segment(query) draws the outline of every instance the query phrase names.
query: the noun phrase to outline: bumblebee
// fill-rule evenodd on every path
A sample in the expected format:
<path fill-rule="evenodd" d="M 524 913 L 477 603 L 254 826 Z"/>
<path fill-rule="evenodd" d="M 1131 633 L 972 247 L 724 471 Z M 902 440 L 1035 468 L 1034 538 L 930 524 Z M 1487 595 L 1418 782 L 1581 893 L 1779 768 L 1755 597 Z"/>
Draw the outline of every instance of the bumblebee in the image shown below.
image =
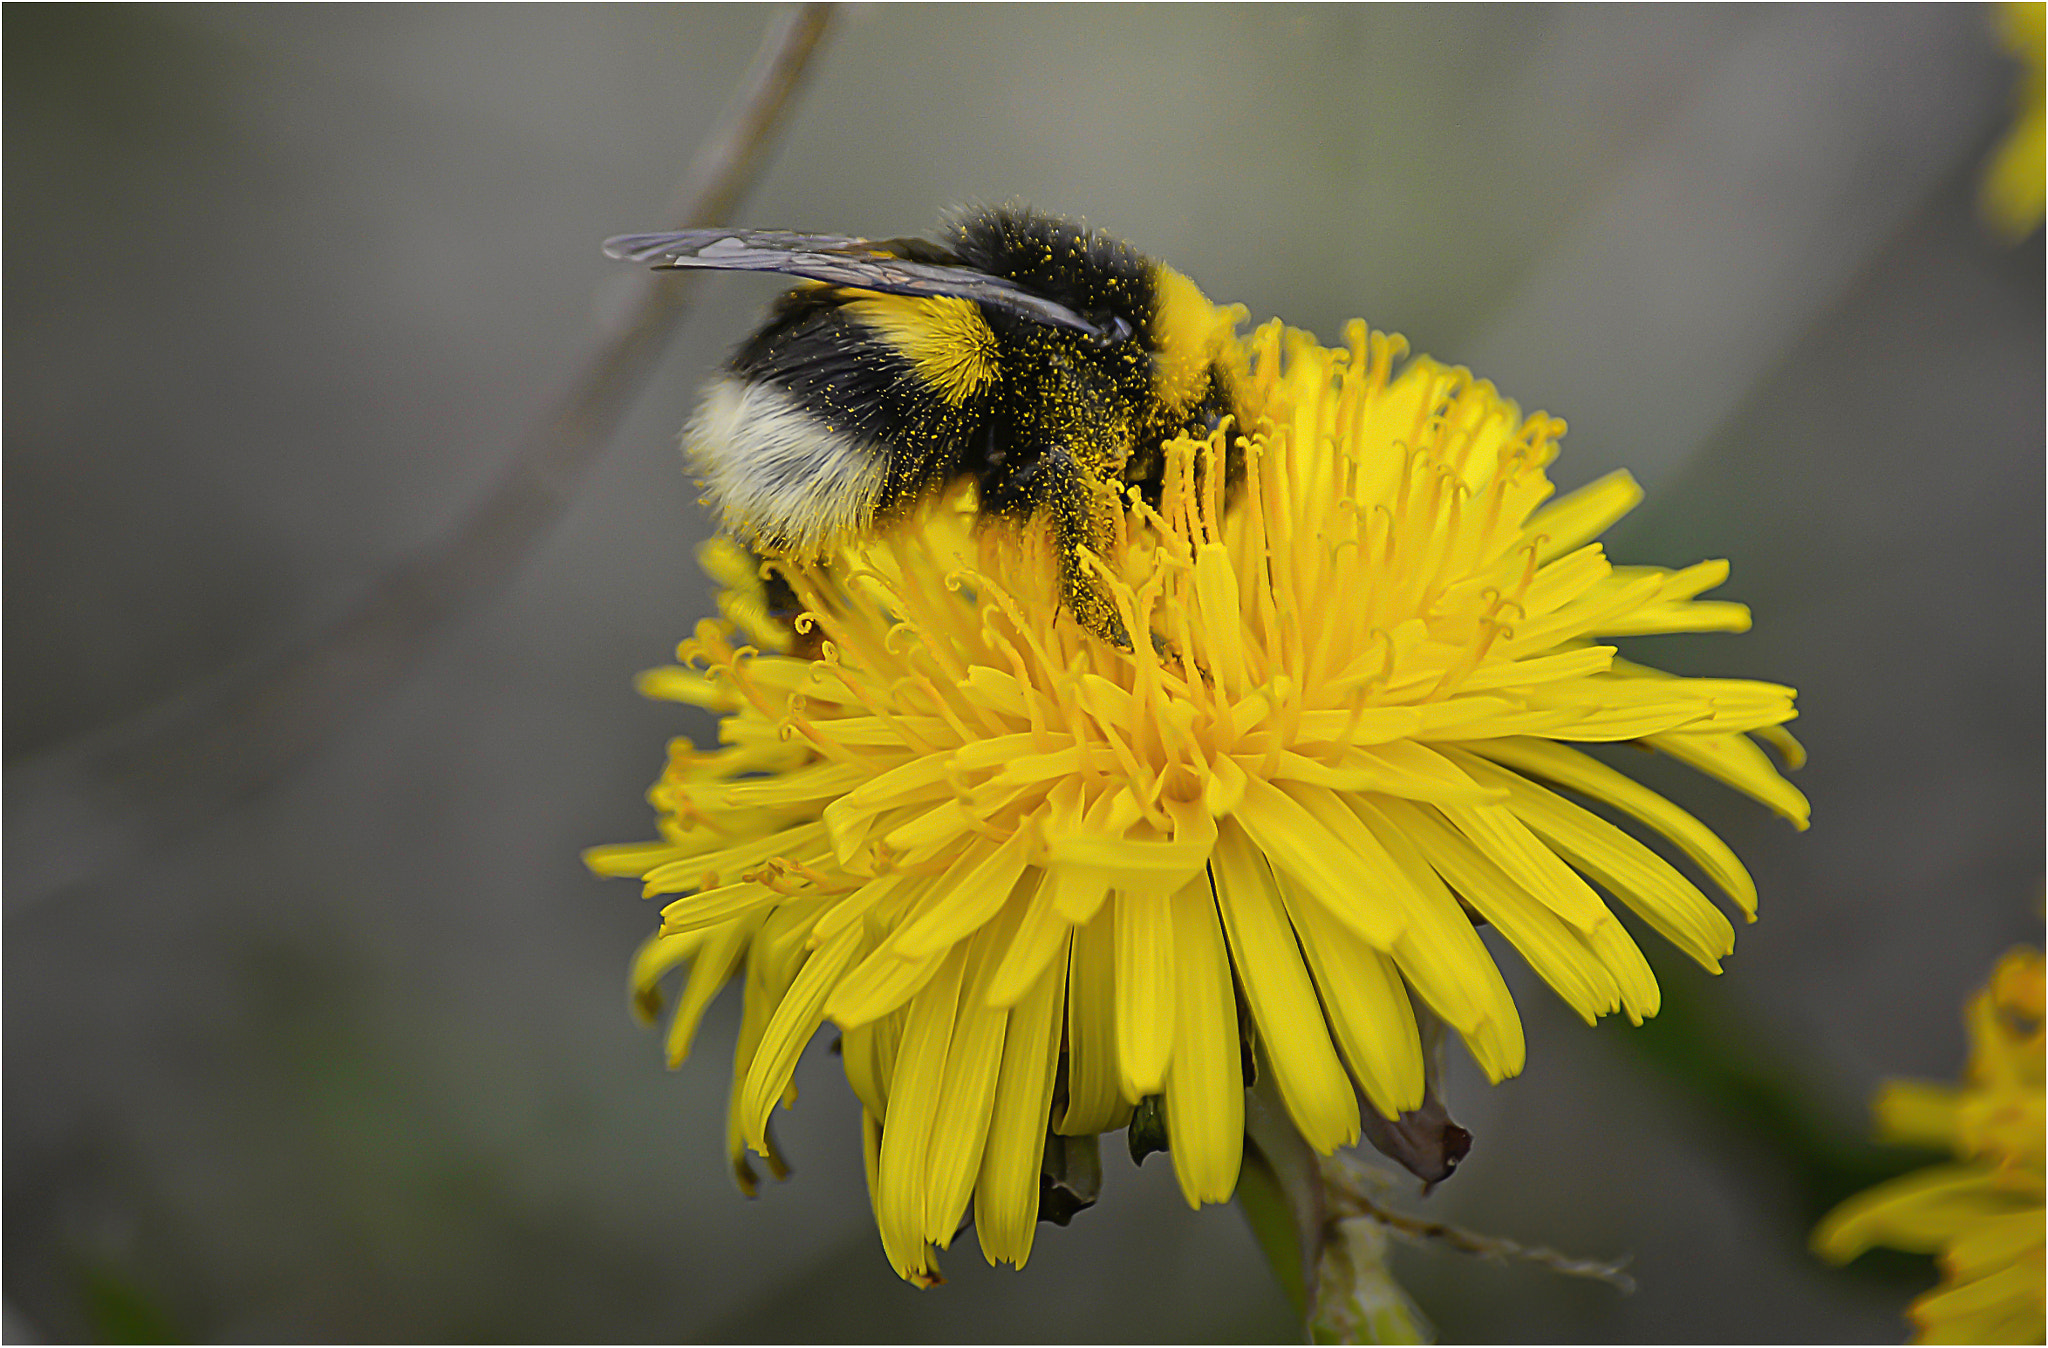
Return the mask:
<path fill-rule="evenodd" d="M 934 493 L 971 478 L 984 517 L 1049 520 L 1058 543 L 1061 600 L 1088 629 L 1127 648 L 1123 624 L 1089 567 L 1113 539 L 1119 491 L 1135 486 L 1156 504 L 1165 470 L 1164 444 L 1183 434 L 1206 438 L 1227 416 L 1244 425 L 1231 333 L 1242 312 L 1218 309 L 1189 279 L 1100 231 L 1021 207 L 961 211 L 936 241 L 720 229 L 618 236 L 605 243 L 608 256 L 661 268 L 766 271 L 807 280 L 776 300 L 765 323 L 732 354 L 682 435 L 686 458 L 731 532 L 757 551 L 816 559 L 847 535 L 885 528 Z"/>

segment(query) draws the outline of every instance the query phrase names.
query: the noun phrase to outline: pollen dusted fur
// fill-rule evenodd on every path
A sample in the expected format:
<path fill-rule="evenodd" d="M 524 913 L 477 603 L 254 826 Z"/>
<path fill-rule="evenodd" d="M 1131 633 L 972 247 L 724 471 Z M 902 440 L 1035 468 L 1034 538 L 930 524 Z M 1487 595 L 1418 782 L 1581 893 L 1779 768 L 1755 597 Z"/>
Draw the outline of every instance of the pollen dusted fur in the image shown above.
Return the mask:
<path fill-rule="evenodd" d="M 1063 602 L 1088 629 L 1123 644 L 1122 626 L 1101 586 L 1098 565 L 1115 532 L 1121 489 L 1134 486 L 1156 503 L 1165 467 L 1163 444 L 1185 434 L 1205 439 L 1228 417 L 1244 429 L 1233 330 L 1243 311 L 1218 309 L 1185 277 L 1098 231 L 1024 208 L 965 211 L 935 243 L 746 231 L 708 231 L 614 241 L 614 254 L 661 265 L 765 270 L 815 279 L 779 297 L 764 325 L 737 349 L 685 434 L 686 454 L 728 530 L 756 550 L 808 562 L 855 535 L 888 526 L 946 487 L 972 480 L 982 512 L 1011 519 L 1047 518 L 1056 530 Z"/>

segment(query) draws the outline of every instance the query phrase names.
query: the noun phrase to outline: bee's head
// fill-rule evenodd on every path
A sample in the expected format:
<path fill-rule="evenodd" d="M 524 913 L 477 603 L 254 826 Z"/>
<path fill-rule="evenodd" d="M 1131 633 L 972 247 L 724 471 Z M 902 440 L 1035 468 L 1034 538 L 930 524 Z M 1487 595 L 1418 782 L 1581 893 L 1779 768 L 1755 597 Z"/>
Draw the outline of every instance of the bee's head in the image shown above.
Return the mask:
<path fill-rule="evenodd" d="M 1152 264 L 1134 249 L 1105 233 L 1058 216 L 1018 206 L 971 209 L 957 216 L 952 226 L 952 251 L 972 269 L 1002 278 L 1077 315 L 1095 328 L 1093 339 L 1098 346 L 1115 347 L 1146 332 L 1152 308 Z"/>
<path fill-rule="evenodd" d="M 1188 278 L 1105 233 L 1050 214 L 1019 207 L 970 210 L 955 219 L 949 244 L 961 261 L 978 270 L 1007 279 L 1085 319 L 1096 331 L 1089 337 L 1062 332 L 1061 338 L 1085 345 L 1103 368 L 1118 371 L 1134 400 L 1154 409 L 1148 420 L 1179 430 L 1212 428 L 1221 414 L 1232 409 L 1231 337 L 1243 311 L 1215 307 Z"/>

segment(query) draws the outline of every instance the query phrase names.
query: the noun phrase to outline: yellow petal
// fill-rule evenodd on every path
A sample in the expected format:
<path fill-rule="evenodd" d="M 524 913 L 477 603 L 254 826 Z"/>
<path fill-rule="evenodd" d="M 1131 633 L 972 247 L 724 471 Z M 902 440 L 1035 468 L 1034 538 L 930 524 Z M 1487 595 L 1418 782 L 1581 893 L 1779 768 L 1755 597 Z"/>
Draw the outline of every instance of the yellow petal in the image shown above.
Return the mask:
<path fill-rule="evenodd" d="M 950 791 L 946 775 L 950 763 L 945 755 L 924 753 L 890 769 L 823 808 L 821 817 L 840 863 L 850 862 L 867 839 L 863 826 L 884 811 L 902 805 L 946 798 Z"/>
<path fill-rule="evenodd" d="M 1271 774 L 1274 778 L 1350 792 L 1381 792 L 1420 800 L 1485 803 L 1499 794 L 1473 782 L 1429 747 L 1409 741 L 1397 741 L 1389 744 L 1347 748 L 1332 761 L 1282 751 Z"/>
<path fill-rule="evenodd" d="M 1007 840 L 992 846 L 984 840 L 954 864 L 933 886 L 925 901 L 894 937 L 897 953 L 912 959 L 928 956 L 973 934 L 1004 907 L 1037 847 L 1035 826 L 1020 826 Z"/>
<path fill-rule="evenodd" d="M 1480 806 L 1438 806 L 1439 812 L 1523 889 L 1584 934 L 1613 917 L 1597 894 L 1505 806 Z"/>
<path fill-rule="evenodd" d="M 607 845 L 586 849 L 581 855 L 586 867 L 599 877 L 620 878 L 639 878 L 655 867 L 677 858 L 680 849 L 668 842 Z"/>
<path fill-rule="evenodd" d="M 1162 1088 L 1174 1044 L 1174 987 L 1177 974 L 1173 926 L 1168 893 L 1155 890 L 1119 890 L 1112 901 L 1116 953 L 1114 993 L 1117 1057 L 1125 1099 L 1135 1101 Z"/>
<path fill-rule="evenodd" d="M 931 740 L 943 739 L 949 731 L 943 718 L 897 715 L 892 717 L 872 716 L 846 716 L 812 721 L 812 728 L 835 745 L 848 749 L 901 750 L 909 737 Z M 871 765 L 865 765 L 864 780 L 871 780 L 875 774 Z"/>
<path fill-rule="evenodd" d="M 1529 620 L 1551 617 L 1594 591 L 1612 572 L 1603 548 L 1596 544 L 1588 543 L 1559 554 L 1555 560 L 1545 562 L 1518 604 Z M 1655 597 L 1662 588 L 1653 582 L 1642 590 L 1645 597 Z"/>
<path fill-rule="evenodd" d="M 671 665 L 645 670 L 634 679 L 636 691 L 649 699 L 674 701 L 717 711 L 735 711 L 741 704 L 741 698 L 728 682 L 714 679 L 704 672 Z"/>
<path fill-rule="evenodd" d="M 1071 926 L 1086 925 L 1100 909 L 1112 886 L 1112 879 L 1107 872 L 1083 866 L 1065 865 L 1054 868 L 1050 887 L 1054 890 L 1054 907 L 1059 916 Z"/>
<path fill-rule="evenodd" d="M 759 808 L 790 809 L 817 802 L 836 801 L 866 781 L 870 774 L 863 765 L 827 763 L 776 775 L 752 778 L 731 783 L 723 788 L 723 804 L 732 809 Z"/>
<path fill-rule="evenodd" d="M 1060 867 L 1083 867 L 1106 875 L 1114 886 L 1175 887 L 1204 866 L 1214 839 L 1214 821 L 1205 809 L 1184 810 L 1172 840 L 1071 835 L 1053 842 L 1049 848 L 1049 859 Z"/>
<path fill-rule="evenodd" d="M 1117 1047 L 1116 994 L 1116 917 L 1112 907 L 1074 931 L 1067 988 L 1068 1100 L 1056 1130 L 1070 1136 L 1099 1133 L 1121 1125 L 1131 1109 L 1122 1092 Z"/>
<path fill-rule="evenodd" d="M 1661 991 L 1646 958 L 1621 922 L 1610 921 L 1596 928 L 1587 938 L 1590 947 L 1614 977 L 1622 1000 L 1622 1008 L 1633 1023 L 1638 1025 L 1661 1009 Z"/>
<path fill-rule="evenodd" d="M 1169 903 L 1175 966 L 1173 992 L 1176 1020 L 1171 1062 L 1164 1083 L 1166 1122 L 1175 1174 L 1190 1206 L 1228 1200 L 1236 1186 L 1243 1149 L 1244 1093 L 1234 988 L 1208 877 L 1199 876 L 1171 896 Z"/>
<path fill-rule="evenodd" d="M 2038 1292 L 2032 1295 L 2019 1294 L 1974 1313 L 1930 1314 L 1924 1299 L 1909 1304 L 1906 1317 L 1921 1328 L 1913 1342 L 1929 1344 L 2014 1344 L 2038 1342 L 2043 1339 L 2041 1301 Z"/>
<path fill-rule="evenodd" d="M 1913 1081 L 1892 1081 L 1881 1088 L 1872 1104 L 1879 1134 L 1886 1141 L 1925 1146 L 1947 1150 L 1956 1146 L 1963 1101 L 1961 1092 L 1952 1087 Z"/>
<path fill-rule="evenodd" d="M 902 956 L 886 943 L 866 956 L 853 970 L 844 976 L 826 1002 L 826 1015 L 846 1030 L 873 1020 L 905 1004 L 937 972 L 944 953 L 913 959 Z"/>
<path fill-rule="evenodd" d="M 1356 1093 L 1338 1057 L 1301 953 L 1266 861 L 1234 821 L 1225 821 L 1219 836 L 1213 875 L 1232 956 L 1259 1034 L 1262 1058 L 1275 1077 L 1283 1102 L 1303 1136 L 1316 1151 L 1326 1153 L 1358 1141 L 1360 1122 Z"/>
<path fill-rule="evenodd" d="M 1216 754 L 1210 764 L 1210 771 L 1204 786 L 1204 804 L 1213 816 L 1220 818 L 1235 811 L 1242 799 L 1247 782 L 1246 770 L 1227 754 Z"/>
<path fill-rule="evenodd" d="M 1509 688 L 1533 685 L 1563 679 L 1584 679 L 1605 673 L 1610 670 L 1617 647 L 1602 645 L 1594 645 L 1545 655 L 1482 666 L 1461 680 L 1457 685 L 1460 692 L 1467 693 L 1496 688 Z"/>
<path fill-rule="evenodd" d="M 900 1275 L 907 1278 L 929 1271 L 931 1258 L 925 1233 L 932 1129 L 937 1116 L 948 1051 L 958 1014 L 967 950 L 958 946 L 941 958 L 932 978 L 912 999 L 897 1057 L 882 1134 L 876 1208 L 885 1253 Z"/>
<path fill-rule="evenodd" d="M 850 927 L 809 957 L 769 1019 L 742 1092 L 741 1113 L 743 1129 L 749 1145 L 759 1153 L 767 1155 L 766 1126 L 771 1108 L 783 1095 L 801 1055 L 821 1021 L 825 999 L 859 949 L 862 932 Z"/>
<path fill-rule="evenodd" d="M 1424 1066 L 1419 1035 L 1406 989 L 1392 960 L 1369 946 L 1317 901 L 1307 898 L 1287 876 L 1275 872 L 1275 881 L 1288 916 L 1297 933 L 1345 1060 L 1376 1109 L 1388 1119 L 1421 1105 L 1424 1087 Z"/>
<path fill-rule="evenodd" d="M 1039 735 L 1028 731 L 971 741 L 954 752 L 952 762 L 958 768 L 976 772 L 1002 768 L 1006 765 L 1031 756 L 1052 757 L 1069 772 L 1079 769 L 1078 756 L 1069 745 L 1063 754 L 1037 755 L 1043 744 Z M 1051 777 L 1062 775 L 1057 771 L 1049 771 L 1044 775 Z M 1028 774 L 1026 780 L 1036 779 Z"/>
<path fill-rule="evenodd" d="M 1009 1012 L 989 1005 L 988 982 L 1015 933 L 1018 917 L 1013 911 L 976 935 L 969 946 L 957 1017 L 948 1048 L 930 1143 L 924 1237 L 941 1248 L 948 1246 L 964 1215 L 982 1161 L 1002 1059 Z"/>
<path fill-rule="evenodd" d="M 841 1060 L 850 1086 L 866 1111 L 878 1121 L 886 1117 L 887 1093 L 894 1069 L 894 1055 L 904 1017 L 899 1013 L 844 1031 L 841 1038 Z"/>
<path fill-rule="evenodd" d="M 1235 818 L 1272 865 L 1378 950 L 1390 950 L 1402 930 L 1398 910 L 1370 891 L 1373 882 L 1383 877 L 1361 876 L 1364 865 L 1350 845 L 1301 805 L 1294 796 L 1255 776 L 1249 782 Z"/>
<path fill-rule="evenodd" d="M 1006 1261 L 1022 1268 L 1030 1252 L 1037 1223 L 1040 1179 L 1050 1105 L 1059 1053 L 1066 984 L 1065 948 L 1010 1011 L 1000 1074 L 975 1196 L 975 1222 L 981 1246 L 989 1262 Z"/>
<path fill-rule="evenodd" d="M 1549 561 L 1595 538 L 1641 502 L 1644 492 L 1626 470 L 1616 470 L 1563 497 L 1531 516 L 1527 522 L 1523 537 L 1538 543 L 1538 561 Z"/>
<path fill-rule="evenodd" d="M 772 857 L 781 856 L 809 861 L 823 858 L 824 826 L 815 823 L 798 826 L 712 852 L 687 857 L 655 868 L 643 877 L 643 895 L 650 897 L 659 894 L 691 891 L 705 887 L 703 878 L 709 873 L 713 887 L 737 882 L 742 872 L 760 867 Z"/>
<path fill-rule="evenodd" d="M 742 982 L 742 1009 L 734 1056 L 732 1081 L 728 1099 L 726 1130 L 726 1146 L 736 1183 L 749 1198 L 756 1193 L 757 1177 L 746 1159 L 747 1144 L 741 1119 L 742 1090 L 768 1019 L 772 1005 L 763 988 L 758 966 L 750 950 L 746 975 Z M 771 1146 L 765 1154 L 771 1171 L 777 1178 L 786 1177 L 788 1168 Z"/>
<path fill-rule="evenodd" d="M 1602 625 L 1602 634 L 1606 636 L 1626 636 L 1668 633 L 1731 632 L 1738 633 L 1748 631 L 1752 624 L 1752 615 L 1747 605 L 1726 601 L 1704 601 L 1687 603 L 1649 605 L 1618 619 L 1612 619 Z"/>
<path fill-rule="evenodd" d="M 989 1005 L 1004 1008 L 1014 1006 L 1034 986 L 1055 955 L 1065 953 L 1071 926 L 1055 908 L 1057 885 L 1045 870 L 1034 868 L 1027 871 L 1010 902 L 1022 908 L 1022 919 L 987 989 Z"/>
<path fill-rule="evenodd" d="M 956 859 L 962 840 L 978 836 L 975 826 L 979 821 L 958 799 L 946 799 L 926 810 L 922 810 L 889 831 L 884 840 L 903 867 L 918 867 L 946 855 L 950 861 Z"/>
<path fill-rule="evenodd" d="M 1940 1289 L 1916 1300 L 1910 1312 L 1916 1322 L 1931 1328 L 1945 1321 L 1978 1315 L 2012 1304 L 2038 1309 L 2041 1304 L 2043 1277 L 2038 1261 L 2005 1268 L 1976 1279 Z"/>
<path fill-rule="evenodd" d="M 875 1115 L 864 1110 L 862 1118 L 862 1132 L 864 1171 L 872 1208 L 879 1214 L 879 1164 L 881 1133 L 881 1122 Z"/>
<path fill-rule="evenodd" d="M 2014 1206 L 2011 1196 L 1998 1191 L 1991 1167 L 1978 1165 L 1931 1166 L 1860 1192 L 1836 1207 L 1816 1228 L 1811 1238 L 1812 1249 L 1831 1262 L 1844 1262 L 1876 1243 L 1910 1251 L 1933 1251 L 1964 1226 L 1984 1216 L 2010 1212 Z"/>
<path fill-rule="evenodd" d="M 686 1061 L 695 1033 L 710 1002 L 732 977 L 744 956 L 748 942 L 760 926 L 760 918 L 756 916 L 733 921 L 725 926 L 711 929 L 697 955 L 673 1016 L 666 1045 L 668 1066 L 673 1069 Z"/>
<path fill-rule="evenodd" d="M 854 924 L 920 882 L 922 878 L 899 872 L 893 872 L 864 883 L 852 893 L 837 900 L 819 919 L 813 929 L 810 938 L 812 945 L 821 945 L 847 926 Z"/>
<path fill-rule="evenodd" d="M 1235 695 L 1251 684 L 1247 657 L 1241 633 L 1239 591 L 1226 548 L 1213 542 L 1198 549 L 1195 562 L 1195 593 L 1199 609 L 1195 629 L 1207 635 L 1206 650 L 1213 673 L 1219 678 L 1219 690 Z"/>
<path fill-rule="evenodd" d="M 2013 1264 L 2032 1252 L 2032 1265 L 2038 1276 L 2042 1267 L 2040 1251 L 2044 1241 L 2042 1209 L 2038 1205 L 2015 1212 L 1981 1219 L 1953 1240 L 1942 1253 L 1942 1264 L 1946 1272 L 1957 1281 L 1975 1278 Z"/>
<path fill-rule="evenodd" d="M 1004 715 L 1021 720 L 1031 720 L 1033 704 L 1045 700 L 1039 690 L 1022 684 L 1013 676 L 985 665 L 976 665 L 968 671 L 966 686 L 985 704 Z"/>
<path fill-rule="evenodd" d="M 1688 734 L 1683 732 L 1648 736 L 1646 742 L 1668 755 L 1751 796 L 1804 830 L 1810 822 L 1810 805 L 1804 795 L 1783 778 L 1755 742 L 1741 734 Z"/>
<path fill-rule="evenodd" d="M 693 893 L 662 908 L 662 934 L 673 934 L 693 931 L 717 925 L 760 909 L 771 907 L 779 897 L 775 891 L 760 883 L 746 881 Z"/>
<path fill-rule="evenodd" d="M 1620 995 L 1613 976 L 1587 945 L 1584 935 L 1532 896 L 1490 860 L 1485 852 L 1427 808 L 1397 801 L 1376 802 L 1392 827 L 1482 916 L 1495 926 L 1539 975 L 1589 1024 L 1620 1007 Z"/>
<path fill-rule="evenodd" d="M 1461 760 L 1481 780 L 1493 781 L 1507 789 L 1510 810 L 1575 867 L 1601 882 L 1669 940 L 1714 972 L 1719 972 L 1719 960 L 1733 950 L 1734 929 L 1699 890 L 1653 852 L 1605 820 L 1515 774 L 1496 768 L 1475 756 Z"/>
<path fill-rule="evenodd" d="M 630 966 L 628 983 L 629 1005 L 636 1018 L 644 1024 L 653 1024 L 662 1006 L 659 983 L 666 973 L 694 955 L 703 944 L 709 931 L 697 931 L 671 935 L 656 935 L 643 942 L 636 951 Z"/>
<path fill-rule="evenodd" d="M 1695 818 L 1649 788 L 1577 750 L 1537 739 L 1507 738 L 1474 743 L 1465 747 L 1504 765 L 1560 785 L 1610 805 L 1663 834 L 1689 856 L 1734 900 L 1742 912 L 1753 920 L 1757 909 L 1757 893 L 1753 879 L 1725 843 Z"/>
<path fill-rule="evenodd" d="M 1497 641 L 1495 648 L 1501 657 L 1517 658 L 1573 640 L 1603 635 L 1609 624 L 1655 600 L 1660 587 L 1657 577 L 1645 575 L 1632 582 L 1614 588 L 1598 587 L 1550 612 L 1518 622 Z"/>
<path fill-rule="evenodd" d="M 1485 1071 L 1510 1074 L 1521 1069 L 1525 1049 L 1520 1021 L 1499 970 L 1462 909 L 1432 870 L 1412 860 L 1404 869 L 1386 849 L 1392 833 L 1385 820 L 1364 798 L 1353 798 L 1347 811 L 1360 824 L 1378 852 L 1374 870 L 1384 867 L 1393 877 L 1387 888 L 1388 897 L 1403 910 L 1403 932 L 1390 953 L 1407 981 L 1441 1018 L 1458 1030 Z"/>

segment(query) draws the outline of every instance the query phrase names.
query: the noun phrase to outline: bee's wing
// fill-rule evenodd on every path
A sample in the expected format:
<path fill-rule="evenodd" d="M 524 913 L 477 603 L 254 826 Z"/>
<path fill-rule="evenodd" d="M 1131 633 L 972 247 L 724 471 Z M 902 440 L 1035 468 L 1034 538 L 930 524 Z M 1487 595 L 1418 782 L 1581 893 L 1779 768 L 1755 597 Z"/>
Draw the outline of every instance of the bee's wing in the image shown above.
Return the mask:
<path fill-rule="evenodd" d="M 761 271 L 796 276 L 836 285 L 912 296 L 963 298 L 1011 312 L 1029 320 L 1100 336 L 1101 329 L 1065 306 L 1025 291 L 1009 280 L 964 267 L 909 260 L 888 250 L 892 245 L 849 236 L 807 234 L 778 231 L 699 229 L 675 232 L 620 235 L 606 241 L 604 251 L 614 259 L 646 263 L 656 269 L 704 269 Z"/>
<path fill-rule="evenodd" d="M 844 253 L 850 256 L 888 256 L 885 246 L 854 236 L 797 233 L 781 231 L 705 228 L 689 230 L 621 235 L 605 240 L 604 251 L 612 259 L 641 262 L 656 266 L 719 266 L 734 269 L 773 269 L 767 259 L 780 255 L 810 252 Z M 753 261 L 710 261 L 743 254 L 752 257 Z"/>

